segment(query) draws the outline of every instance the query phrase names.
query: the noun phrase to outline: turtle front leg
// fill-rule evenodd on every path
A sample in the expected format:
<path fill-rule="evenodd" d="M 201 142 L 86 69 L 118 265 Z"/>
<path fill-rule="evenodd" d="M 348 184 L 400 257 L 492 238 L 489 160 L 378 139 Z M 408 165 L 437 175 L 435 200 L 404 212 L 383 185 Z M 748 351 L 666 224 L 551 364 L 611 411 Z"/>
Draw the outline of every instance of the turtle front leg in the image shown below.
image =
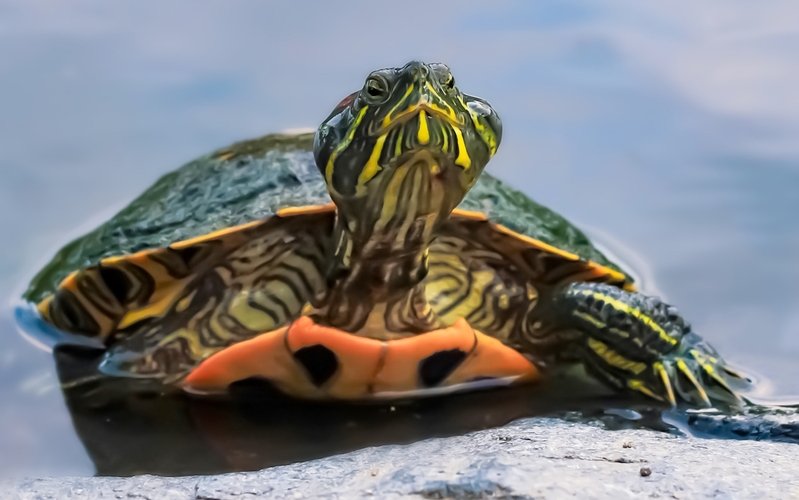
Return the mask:
<path fill-rule="evenodd" d="M 610 285 L 594 283 L 573 283 L 566 286 L 554 299 L 554 309 L 559 321 L 583 333 L 577 341 L 586 367 L 599 378 L 615 388 L 637 392 L 675 406 L 679 404 L 699 407 L 722 406 L 739 406 L 744 402 L 733 387 L 746 380 L 730 368 L 714 349 L 692 330 L 690 325 L 675 308 L 654 297 L 635 292 L 627 292 Z"/>

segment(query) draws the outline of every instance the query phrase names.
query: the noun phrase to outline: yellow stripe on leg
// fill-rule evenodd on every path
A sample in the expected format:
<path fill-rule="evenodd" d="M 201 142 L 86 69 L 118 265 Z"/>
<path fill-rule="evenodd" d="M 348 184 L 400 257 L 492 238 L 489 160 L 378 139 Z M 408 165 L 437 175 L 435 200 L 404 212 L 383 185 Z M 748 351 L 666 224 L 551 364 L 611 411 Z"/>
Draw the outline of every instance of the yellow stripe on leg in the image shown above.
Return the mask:
<path fill-rule="evenodd" d="M 591 297 L 607 304 L 614 309 L 625 314 L 632 316 L 641 322 L 647 327 L 658 334 L 661 339 L 671 345 L 677 345 L 678 339 L 668 334 L 656 321 L 639 309 L 631 306 L 606 294 L 590 290 L 579 290 L 577 293 L 584 296 Z"/>
<path fill-rule="evenodd" d="M 638 375 L 646 369 L 647 365 L 642 362 L 637 362 L 626 358 L 612 349 L 606 344 L 593 338 L 588 338 L 587 343 L 589 348 L 608 364 L 615 367 Z"/>

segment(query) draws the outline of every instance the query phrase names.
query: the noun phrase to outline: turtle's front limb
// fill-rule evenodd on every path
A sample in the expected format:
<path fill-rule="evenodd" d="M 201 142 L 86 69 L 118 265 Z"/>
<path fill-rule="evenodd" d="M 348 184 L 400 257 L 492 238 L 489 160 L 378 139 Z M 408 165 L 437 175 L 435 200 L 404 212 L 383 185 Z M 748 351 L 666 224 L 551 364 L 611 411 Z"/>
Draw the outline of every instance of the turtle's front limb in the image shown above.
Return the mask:
<path fill-rule="evenodd" d="M 582 332 L 577 341 L 586 367 L 603 381 L 618 389 L 630 390 L 673 405 L 682 404 L 693 406 L 740 406 L 743 401 L 733 387 L 746 379 L 730 368 L 714 349 L 695 333 L 675 308 L 656 298 L 635 292 L 627 292 L 610 285 L 580 282 L 567 285 L 554 297 L 553 308 L 559 322 Z"/>

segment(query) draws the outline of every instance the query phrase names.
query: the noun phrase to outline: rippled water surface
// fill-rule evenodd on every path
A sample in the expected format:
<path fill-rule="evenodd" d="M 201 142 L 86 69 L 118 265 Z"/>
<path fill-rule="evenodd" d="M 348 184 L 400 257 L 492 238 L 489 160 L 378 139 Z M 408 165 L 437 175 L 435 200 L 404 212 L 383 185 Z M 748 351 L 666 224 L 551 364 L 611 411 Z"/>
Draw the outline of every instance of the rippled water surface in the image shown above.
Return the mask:
<path fill-rule="evenodd" d="M 413 58 L 448 62 L 463 90 L 488 98 L 502 115 L 506 134 L 499 154 L 489 167 L 493 173 L 573 220 L 643 276 L 645 289 L 679 305 L 700 332 L 728 358 L 761 378 L 760 396 L 795 401 L 799 395 L 799 179 L 799 4 L 786 0 L 765 4 L 739 1 L 646 3 L 640 2 L 403 2 L 394 6 L 356 2 L 162 2 L 148 10 L 141 2 L 0 1 L 0 275 L 0 292 L 11 304 L 33 273 L 66 241 L 106 218 L 167 171 L 200 154 L 239 139 L 290 128 L 315 126 L 341 97 L 360 86 L 364 75 L 376 67 L 402 64 Z M 96 470 L 75 429 L 103 442 L 151 428 L 150 439 L 174 444 L 184 455 L 195 446 L 216 449 L 229 468 L 259 466 L 224 429 L 276 429 L 265 442 L 281 449 L 274 464 L 370 444 L 366 436 L 383 433 L 388 441 L 416 440 L 420 427 L 429 435 L 463 432 L 530 412 L 528 406 L 472 414 L 475 404 L 482 409 L 503 398 L 430 404 L 420 409 L 361 409 L 348 414 L 332 408 L 317 413 L 325 425 L 305 436 L 301 431 L 319 424 L 300 418 L 308 409 L 228 413 L 204 404 L 126 402 L 143 413 L 124 406 L 111 413 L 87 409 L 72 420 L 56 381 L 52 357 L 19 337 L 8 305 L 0 309 L 0 469 L 2 475 L 87 474 Z M 91 453 L 135 463 L 155 441 L 121 442 Z M 150 411 L 175 417 L 153 430 Z M 207 460 L 194 469 L 225 470 Z"/>

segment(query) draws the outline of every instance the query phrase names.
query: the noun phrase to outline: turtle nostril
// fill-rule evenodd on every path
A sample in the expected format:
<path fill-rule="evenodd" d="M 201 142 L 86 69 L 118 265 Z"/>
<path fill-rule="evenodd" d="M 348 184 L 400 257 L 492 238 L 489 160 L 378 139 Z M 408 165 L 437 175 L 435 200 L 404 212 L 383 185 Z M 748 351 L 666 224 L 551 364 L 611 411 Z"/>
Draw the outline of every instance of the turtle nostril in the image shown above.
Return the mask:
<path fill-rule="evenodd" d="M 418 81 L 426 79 L 429 73 L 428 67 L 422 63 L 413 63 L 411 67 L 411 74 L 414 79 Z"/>

